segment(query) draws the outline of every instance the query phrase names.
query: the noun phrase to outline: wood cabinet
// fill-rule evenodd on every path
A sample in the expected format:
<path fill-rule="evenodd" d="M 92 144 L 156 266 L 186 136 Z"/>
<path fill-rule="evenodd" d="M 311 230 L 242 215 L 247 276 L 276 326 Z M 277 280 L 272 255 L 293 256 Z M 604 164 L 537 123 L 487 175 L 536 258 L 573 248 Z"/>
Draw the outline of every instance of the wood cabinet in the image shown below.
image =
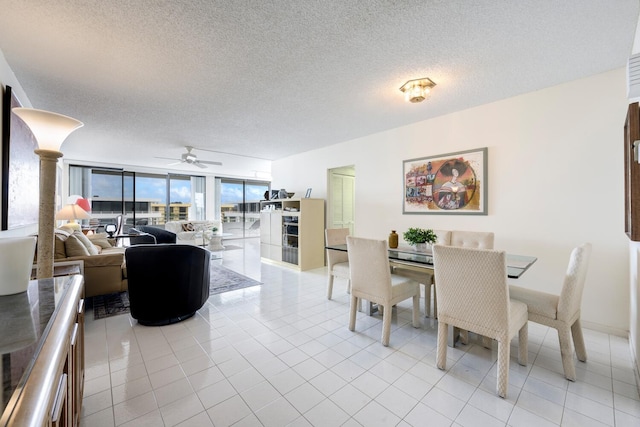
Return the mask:
<path fill-rule="evenodd" d="M 324 266 L 324 247 L 325 205 L 323 199 L 303 198 L 305 199 L 288 199 L 265 201 L 261 202 L 261 220 L 260 225 L 261 247 L 261 258 L 265 260 L 301 270 L 307 270 Z"/>
<path fill-rule="evenodd" d="M 35 325 L 33 339 L 25 341 L 19 346 L 12 346 L 9 352 L 3 350 L 2 361 L 3 374 L 11 379 L 3 384 L 3 394 L 11 396 L 3 405 L 3 413 L 0 419 L 0 426 L 53 426 L 67 427 L 79 425 L 84 383 L 84 281 L 81 275 L 70 276 L 32 281 L 27 292 L 36 296 L 27 295 L 31 308 L 20 307 L 13 310 L 7 306 L 14 305 L 8 298 L 20 298 L 20 296 L 0 297 L 0 306 L 3 306 L 0 333 L 11 335 L 14 331 L 7 324 L 18 319 L 23 323 L 31 322 Z"/>

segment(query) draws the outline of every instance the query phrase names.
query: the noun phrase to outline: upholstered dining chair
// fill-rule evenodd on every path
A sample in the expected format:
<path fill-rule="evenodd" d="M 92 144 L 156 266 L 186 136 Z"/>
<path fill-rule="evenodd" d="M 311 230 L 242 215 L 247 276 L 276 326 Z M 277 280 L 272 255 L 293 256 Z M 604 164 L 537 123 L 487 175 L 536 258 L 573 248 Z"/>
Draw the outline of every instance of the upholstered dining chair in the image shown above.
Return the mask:
<path fill-rule="evenodd" d="M 451 246 L 470 248 L 487 249 L 494 249 L 494 232 L 463 231 L 459 230 L 453 230 L 451 233 Z M 466 344 L 468 341 L 468 331 L 463 329 L 459 332 L 460 342 Z M 436 292 L 436 288 L 434 286 L 434 293 Z M 489 341 L 485 340 L 485 344 Z"/>
<path fill-rule="evenodd" d="M 345 252 L 327 249 L 326 253 L 328 264 L 327 299 L 332 299 L 332 295 L 334 279 L 336 277 L 347 280 L 347 291 L 350 291 L 350 272 L 349 267 L 348 254 Z M 326 245 L 331 245 L 346 244 L 346 238 L 349 234 L 349 228 L 341 228 L 339 229 L 325 229 L 325 237 Z"/>
<path fill-rule="evenodd" d="M 347 243 L 350 269 L 351 291 L 349 330 L 354 331 L 356 322 L 356 313 L 359 299 L 364 299 L 370 302 L 377 303 L 382 310 L 383 316 L 383 323 L 381 341 L 384 346 L 388 346 L 390 337 L 392 314 L 392 307 L 402 301 L 412 297 L 412 325 L 416 328 L 420 326 L 420 313 L 419 309 L 420 291 L 419 283 L 408 278 L 390 273 L 386 241 L 347 236 Z"/>
<path fill-rule="evenodd" d="M 503 251 L 436 245 L 433 247 L 435 278 L 438 288 L 437 296 L 439 311 L 438 316 L 437 365 L 439 369 L 446 369 L 448 326 L 458 327 L 498 341 L 497 382 L 497 394 L 506 399 L 508 383 L 511 338 L 519 334 L 518 362 L 522 365 L 527 365 L 528 318 L 526 304 L 510 298 L 507 280 L 506 253 Z"/>
<path fill-rule="evenodd" d="M 437 308 L 435 283 L 433 271 L 431 271 L 421 268 L 419 271 L 399 266 L 395 266 L 393 272 L 399 275 L 410 278 L 418 282 L 424 286 L 424 309 L 426 317 L 430 317 L 437 318 Z M 451 231 L 445 230 L 433 230 L 437 238 L 436 244 L 450 245 L 451 239 Z M 433 290 L 433 314 L 431 311 L 432 292 Z"/>
<path fill-rule="evenodd" d="M 586 243 L 581 246 L 574 248 L 571 253 L 562 288 L 560 294 L 556 295 L 515 286 L 510 286 L 511 297 L 526 304 L 528 308 L 528 320 L 557 329 L 564 373 L 566 378 L 571 381 L 576 381 L 575 367 L 573 359 L 572 338 L 578 360 L 586 363 L 587 357 L 580 321 L 582 295 L 591 251 L 591 244 Z"/>

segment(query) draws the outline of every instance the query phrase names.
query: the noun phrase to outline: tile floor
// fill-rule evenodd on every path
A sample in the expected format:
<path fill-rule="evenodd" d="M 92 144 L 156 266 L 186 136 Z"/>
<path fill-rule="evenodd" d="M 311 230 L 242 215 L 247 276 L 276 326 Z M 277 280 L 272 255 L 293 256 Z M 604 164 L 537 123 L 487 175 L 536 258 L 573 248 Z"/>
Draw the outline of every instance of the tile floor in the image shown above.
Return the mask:
<path fill-rule="evenodd" d="M 348 299 L 343 282 L 336 281 L 333 301 L 326 300 L 326 269 L 300 273 L 259 262 L 259 244 L 254 240 L 236 243 L 245 249 L 224 252 L 220 264 L 261 281 L 264 285 L 213 296 L 194 318 L 165 327 L 140 327 L 128 314 L 95 321 L 91 312 L 86 315 L 86 376 L 82 425 L 91 427 L 116 426 L 500 426 L 640 426 L 640 403 L 627 339 L 585 329 L 588 363 L 577 362 L 577 382 L 569 382 L 563 377 L 556 331 L 531 323 L 529 330 L 529 366 L 522 367 L 512 358 L 507 400 L 495 395 L 496 353 L 474 342 L 449 349 L 447 371 L 435 368 L 437 323 L 425 318 L 420 329 L 410 327 L 410 302 L 401 303 L 394 316 L 390 347 L 380 345 L 381 317 L 359 314 L 355 333 L 348 330 Z"/>

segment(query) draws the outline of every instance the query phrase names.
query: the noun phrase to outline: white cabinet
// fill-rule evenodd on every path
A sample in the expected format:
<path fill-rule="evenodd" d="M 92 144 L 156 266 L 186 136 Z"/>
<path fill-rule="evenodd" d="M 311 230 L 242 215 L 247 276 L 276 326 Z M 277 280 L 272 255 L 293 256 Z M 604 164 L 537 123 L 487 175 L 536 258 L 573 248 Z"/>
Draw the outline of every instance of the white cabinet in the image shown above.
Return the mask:
<path fill-rule="evenodd" d="M 302 270 L 317 268 L 324 266 L 324 240 L 325 214 L 324 199 L 288 199 L 265 201 L 261 202 L 261 256 L 263 260 L 270 261 Z"/>

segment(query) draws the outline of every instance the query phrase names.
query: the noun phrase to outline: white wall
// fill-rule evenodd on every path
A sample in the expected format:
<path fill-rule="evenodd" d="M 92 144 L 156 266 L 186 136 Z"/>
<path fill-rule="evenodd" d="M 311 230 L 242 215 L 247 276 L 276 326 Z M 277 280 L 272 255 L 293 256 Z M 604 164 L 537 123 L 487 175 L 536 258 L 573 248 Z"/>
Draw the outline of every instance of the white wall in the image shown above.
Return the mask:
<path fill-rule="evenodd" d="M 629 326 L 629 243 L 624 233 L 623 170 L 623 126 L 627 108 L 625 70 L 619 69 L 603 74 L 511 98 L 276 161 L 272 167 L 273 187 L 298 192 L 312 186 L 314 197 L 327 197 L 327 169 L 348 165 L 356 165 L 356 235 L 385 239 L 392 228 L 401 232 L 412 225 L 438 229 L 490 230 L 496 233 L 495 247 L 509 252 L 537 256 L 539 260 L 516 284 L 554 293 L 559 292 L 571 249 L 587 240 L 593 244 L 593 255 L 583 298 L 583 323 L 587 326 L 626 336 Z M 447 153 L 488 146 L 489 190 L 489 216 L 429 215 L 402 215 L 403 188 L 402 160 Z M 447 96 L 445 87 L 432 96 Z M 414 108 L 430 108 L 427 100 Z"/>
<path fill-rule="evenodd" d="M 6 85 L 11 86 L 13 92 L 20 101 L 24 107 L 32 107 L 32 105 L 26 94 L 6 60 L 1 50 L 0 53 L 0 81 L 2 88 L 1 92 L 3 95 Z M 8 237 L 28 235 L 37 232 L 37 223 L 31 226 L 28 226 L 6 231 L 0 231 L 0 238 L 4 237 Z M 2 102 L 0 102 L 0 129 L 2 125 Z M 0 149 L 0 159 L 2 154 Z"/>

